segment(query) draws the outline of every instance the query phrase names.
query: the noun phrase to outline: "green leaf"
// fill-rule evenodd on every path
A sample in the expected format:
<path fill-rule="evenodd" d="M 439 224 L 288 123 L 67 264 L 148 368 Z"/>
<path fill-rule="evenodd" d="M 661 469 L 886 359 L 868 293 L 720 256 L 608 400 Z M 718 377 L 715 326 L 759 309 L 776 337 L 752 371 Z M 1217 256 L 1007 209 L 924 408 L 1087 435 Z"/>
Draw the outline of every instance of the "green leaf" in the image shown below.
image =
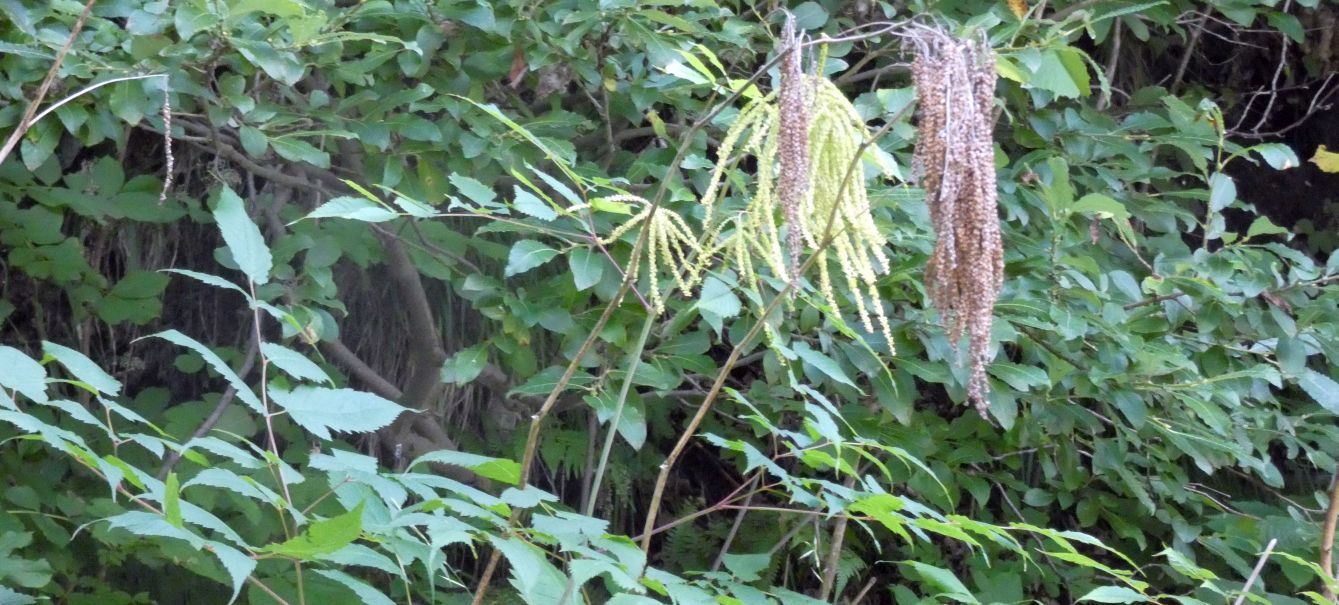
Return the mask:
<path fill-rule="evenodd" d="M 226 183 L 222 188 L 214 215 L 226 245 L 234 261 L 249 280 L 259 285 L 268 281 L 273 261 L 270 251 L 266 245 L 259 229 L 246 213 L 242 200 Z"/>
<path fill-rule="evenodd" d="M 397 605 L 380 591 L 372 587 L 360 580 L 341 571 L 335 570 L 317 569 L 316 573 L 339 583 L 350 589 L 364 605 Z"/>
<path fill-rule="evenodd" d="M 243 148 L 248 155 L 257 158 L 263 157 L 268 146 L 268 139 L 262 130 L 246 125 L 242 125 L 239 129 L 239 137 Z"/>
<path fill-rule="evenodd" d="M 542 550 L 516 538 L 502 538 L 490 536 L 491 542 L 506 558 L 511 567 L 511 583 L 525 602 L 529 605 L 547 605 L 561 602 L 568 582 L 566 576 L 548 561 Z"/>
<path fill-rule="evenodd" d="M 467 176 L 456 174 L 452 174 L 449 178 L 450 182 L 456 187 L 459 192 L 478 204 L 487 206 L 492 204 L 496 196 L 493 190 L 476 179 Z"/>
<path fill-rule="evenodd" d="M 12 391 L 16 391 L 35 402 L 44 403 L 50 401 L 46 392 L 46 382 L 47 374 L 45 368 L 18 350 L 8 346 L 0 346 L 0 374 L 0 385 Z"/>
<path fill-rule="evenodd" d="M 319 556 L 336 552 L 356 540 L 362 534 L 362 515 L 364 504 L 361 500 L 355 508 L 337 516 L 325 520 L 313 522 L 303 533 L 282 543 L 265 546 L 262 551 L 285 557 L 301 560 L 312 560 Z"/>
<path fill-rule="evenodd" d="M 37 602 L 35 598 L 14 591 L 4 586 L 0 586 L 0 605 L 31 605 Z"/>
<path fill-rule="evenodd" d="M 160 338 L 181 346 L 187 347 L 198 354 L 235 389 L 237 397 L 249 406 L 258 414 L 264 415 L 266 411 L 260 400 L 245 382 L 213 351 L 198 341 L 175 330 L 168 330 L 147 336 Z"/>
<path fill-rule="evenodd" d="M 526 272 L 547 262 L 557 255 L 558 251 L 534 240 L 520 240 L 515 243 L 509 252 L 508 259 L 504 272 L 506 278 Z"/>
<path fill-rule="evenodd" d="M 1254 151 L 1260 154 L 1267 164 L 1273 168 L 1279 170 L 1284 170 L 1299 166 L 1300 162 L 1296 154 L 1288 145 L 1281 143 L 1267 143 L 1251 147 L 1248 151 Z"/>
<path fill-rule="evenodd" d="M 163 272 L 183 275 L 212 286 L 235 291 L 250 300 L 250 294 L 235 284 L 218 276 L 188 270 L 168 268 L 169 269 L 162 269 Z"/>
<path fill-rule="evenodd" d="M 600 253 L 590 248 L 575 248 L 568 256 L 568 264 L 573 276 L 575 286 L 578 291 L 583 291 L 599 283 L 603 277 L 606 261 Z"/>
<path fill-rule="evenodd" d="M 1227 207 L 1237 196 L 1237 192 L 1234 180 L 1229 176 L 1220 172 L 1216 172 L 1210 177 L 1209 182 L 1210 189 L 1209 198 L 1209 209 L 1213 212 L 1218 212 Z"/>
<path fill-rule="evenodd" d="M 466 384 L 478 377 L 488 360 L 488 348 L 486 344 L 479 344 L 456 352 L 452 357 L 445 362 L 441 370 L 441 380 L 446 383 L 459 384 Z"/>
<path fill-rule="evenodd" d="M 354 432 L 370 432 L 387 426 L 401 414 L 410 410 L 400 405 L 373 394 L 345 388 L 337 389 L 319 387 L 299 386 L 291 392 L 275 388 L 270 389 L 272 400 L 287 412 L 294 422 L 313 434 L 325 440 L 333 439 L 329 431 Z"/>
<path fill-rule="evenodd" d="M 703 282 L 699 299 L 695 306 L 710 325 L 719 332 L 722 328 L 723 320 L 729 318 L 737 316 L 742 309 L 740 300 L 726 283 L 715 277 L 707 277 Z"/>
<path fill-rule="evenodd" d="M 330 377 L 317 365 L 302 354 L 278 344 L 265 342 L 260 345 L 261 352 L 268 361 L 295 378 L 327 383 L 333 383 Z"/>
<path fill-rule="evenodd" d="M 62 364 L 74 378 L 94 388 L 99 392 L 112 396 L 118 395 L 122 387 L 121 383 L 103 370 L 98 365 L 78 351 L 54 343 L 43 341 L 43 352 Z M 0 366 L 8 369 L 9 366 Z"/>
<path fill-rule="evenodd" d="M 228 604 L 235 602 L 243 584 L 255 569 L 257 565 L 256 559 L 224 543 L 213 541 L 207 541 L 206 544 L 211 552 L 217 557 L 229 575 L 232 584 L 233 592 Z"/>
<path fill-rule="evenodd" d="M 1131 215 L 1124 205 L 1109 196 L 1096 193 L 1090 193 L 1081 198 L 1071 206 L 1071 210 L 1076 212 L 1097 214 L 1101 218 L 1128 220 Z"/>
<path fill-rule="evenodd" d="M 347 196 L 342 196 L 331 199 L 303 217 L 307 219 L 318 218 L 341 218 L 373 223 L 385 222 L 398 218 L 399 214 L 367 199 Z"/>
<path fill-rule="evenodd" d="M 558 217 L 557 213 L 548 203 L 519 186 L 515 186 L 512 207 L 525 214 L 544 221 L 551 221 Z"/>
<path fill-rule="evenodd" d="M 988 366 L 988 372 L 992 375 L 1007 383 L 1010 387 L 1018 391 L 1027 391 L 1036 386 L 1049 386 L 1050 382 L 1046 372 L 1043 368 L 1035 366 L 1018 364 L 1007 362 L 994 362 Z"/>
<path fill-rule="evenodd" d="M 279 156 L 288 160 L 305 162 L 324 169 L 330 168 L 330 158 L 329 154 L 300 139 L 292 137 L 277 137 L 269 140 L 270 144 Z"/>
<path fill-rule="evenodd" d="M 178 528 L 184 527 L 181 510 L 179 480 L 175 472 L 169 473 L 165 483 L 163 503 L 163 514 L 166 521 L 171 525 Z"/>
<path fill-rule="evenodd" d="M 1048 49 L 1041 52 L 1039 62 L 1029 82 L 1034 87 L 1050 91 L 1061 97 L 1074 98 L 1087 95 L 1089 91 L 1087 71 L 1081 56 L 1075 49 Z"/>
<path fill-rule="evenodd" d="M 1077 600 L 1077 602 L 1089 601 L 1090 602 L 1127 604 L 1132 603 L 1149 602 L 1148 598 L 1130 588 L 1121 586 L 1121 587 L 1112 586 L 1110 587 L 1100 587 L 1093 590 Z"/>
<path fill-rule="evenodd" d="M 1327 410 L 1334 414 L 1339 414 L 1339 383 L 1326 375 L 1311 369 L 1306 369 L 1298 379 L 1297 384 L 1304 391 L 1314 400 Z"/>
<path fill-rule="evenodd" d="M 1263 235 L 1285 234 L 1290 232 L 1288 230 L 1275 224 L 1267 216 L 1258 216 L 1248 228 L 1247 237 L 1253 237 Z"/>
<path fill-rule="evenodd" d="M 914 561 L 903 561 L 903 563 L 912 567 L 926 582 L 942 592 L 937 595 L 962 603 L 980 603 L 953 573 L 949 570 Z"/>
<path fill-rule="evenodd" d="M 105 519 L 109 527 L 115 529 L 123 529 L 134 535 L 144 537 L 157 537 L 177 539 L 185 541 L 197 550 L 205 544 L 204 540 L 188 530 L 171 525 L 161 515 L 140 511 L 131 511 Z"/>
<path fill-rule="evenodd" d="M 722 562 L 729 571 L 739 580 L 745 582 L 752 582 L 758 580 L 762 571 L 767 568 L 771 560 L 771 553 L 764 552 L 755 554 L 743 554 L 739 555 L 727 554 L 722 557 Z"/>
<path fill-rule="evenodd" d="M 409 468 L 426 463 L 447 464 L 466 468 L 481 476 L 512 485 L 519 484 L 521 471 L 519 463 L 508 459 L 490 457 L 464 452 L 448 450 L 439 450 L 419 457 L 410 464 Z"/>
<path fill-rule="evenodd" d="M 815 368 L 828 377 L 838 382 L 858 389 L 857 385 L 853 382 L 836 361 L 824 354 L 811 348 L 806 341 L 796 341 L 792 347 L 801 360 Z"/>

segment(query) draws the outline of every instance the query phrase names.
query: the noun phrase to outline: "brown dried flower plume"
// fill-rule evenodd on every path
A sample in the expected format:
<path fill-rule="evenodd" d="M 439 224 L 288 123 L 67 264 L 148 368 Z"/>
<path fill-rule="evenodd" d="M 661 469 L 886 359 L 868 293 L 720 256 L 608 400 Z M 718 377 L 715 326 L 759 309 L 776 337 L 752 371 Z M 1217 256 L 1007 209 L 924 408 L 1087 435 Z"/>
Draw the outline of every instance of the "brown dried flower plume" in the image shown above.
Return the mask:
<path fill-rule="evenodd" d="M 921 115 L 913 167 L 925 189 L 937 240 L 926 270 L 926 284 L 932 303 L 938 308 L 954 348 L 966 333 L 971 370 L 968 386 L 969 397 L 983 417 L 988 409 L 986 367 L 991 359 L 990 341 L 993 309 L 1003 282 L 1003 251 L 997 209 L 996 179 L 992 135 L 996 73 L 994 55 L 984 39 L 961 40 L 938 29 L 924 27 L 912 39 L 917 51 L 912 69 Z"/>

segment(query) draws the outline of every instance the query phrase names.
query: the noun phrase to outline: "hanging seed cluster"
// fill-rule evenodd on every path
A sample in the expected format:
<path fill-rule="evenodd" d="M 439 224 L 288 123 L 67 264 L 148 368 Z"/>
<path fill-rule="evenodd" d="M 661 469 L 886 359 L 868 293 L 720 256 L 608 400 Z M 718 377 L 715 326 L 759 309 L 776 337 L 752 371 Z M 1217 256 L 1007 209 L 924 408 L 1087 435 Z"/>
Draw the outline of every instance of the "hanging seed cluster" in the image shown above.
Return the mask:
<path fill-rule="evenodd" d="M 639 224 L 647 222 L 646 247 L 643 256 L 646 260 L 649 283 L 649 301 L 655 313 L 660 314 L 665 311 L 664 298 L 659 285 L 659 269 L 661 265 L 670 268 L 677 286 L 684 292 L 689 291 L 700 279 L 697 262 L 700 256 L 700 248 L 691 228 L 681 216 L 665 208 L 660 208 L 654 212 L 650 202 L 639 196 L 625 194 L 606 197 L 602 200 L 613 202 L 642 204 L 643 209 L 613 231 L 601 242 L 606 245 L 613 243 Z M 636 280 L 642 263 L 634 262 L 629 266 L 630 279 Z M 680 268 L 688 268 L 682 272 Z"/>
<path fill-rule="evenodd" d="M 998 216 L 992 133 L 996 73 L 993 52 L 984 40 L 960 40 L 936 29 L 924 28 L 913 39 L 917 53 L 911 68 L 920 110 L 919 137 L 914 151 L 913 168 L 925 190 L 937 239 L 926 269 L 926 287 L 947 328 L 949 340 L 955 347 L 966 333 L 971 371 L 968 386 L 969 397 L 983 417 L 988 409 L 986 368 L 991 359 L 990 339 L 993 311 L 1003 280 L 1003 251 Z"/>
<path fill-rule="evenodd" d="M 773 276 L 790 281 L 798 278 L 798 268 L 805 250 L 817 250 L 818 288 L 832 313 L 840 314 L 829 261 L 834 259 L 864 328 L 871 333 L 878 329 L 892 347 L 891 331 L 876 284 L 878 274 L 887 271 L 889 264 L 884 248 L 888 242 L 873 223 L 862 167 L 856 160 L 869 133 L 862 118 L 842 92 L 828 79 L 803 74 L 798 53 L 793 50 L 782 60 L 780 89 L 748 105 L 741 111 L 721 142 L 716 165 L 701 203 L 706 206 L 707 248 L 710 253 L 723 252 L 746 283 L 757 290 L 760 283 L 753 258 L 760 258 Z M 726 190 L 724 175 L 737 163 L 734 153 L 756 157 L 758 167 L 750 203 L 741 214 L 714 222 L 715 206 Z M 786 48 L 796 49 L 794 34 L 789 28 L 783 39 Z M 886 175 L 895 171 L 878 157 L 874 161 Z"/>

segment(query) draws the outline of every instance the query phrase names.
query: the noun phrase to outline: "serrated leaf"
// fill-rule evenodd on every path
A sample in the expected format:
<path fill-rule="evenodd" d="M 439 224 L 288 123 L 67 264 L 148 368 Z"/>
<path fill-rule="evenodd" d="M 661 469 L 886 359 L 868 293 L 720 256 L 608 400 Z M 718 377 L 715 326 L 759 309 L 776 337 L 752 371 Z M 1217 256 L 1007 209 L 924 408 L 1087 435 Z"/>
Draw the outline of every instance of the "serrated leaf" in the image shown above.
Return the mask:
<path fill-rule="evenodd" d="M 590 248 L 575 248 L 568 256 L 568 264 L 573 276 L 574 284 L 578 291 L 583 291 L 594 286 L 602 280 L 606 261 L 600 253 Z"/>
<path fill-rule="evenodd" d="M 131 511 L 105 519 L 109 527 L 117 529 L 122 529 L 140 537 L 158 537 L 178 539 L 188 542 L 195 550 L 200 548 L 206 543 L 203 539 L 188 530 L 170 525 L 161 515 L 139 511 Z"/>
<path fill-rule="evenodd" d="M 1275 224 L 1267 216 L 1258 216 L 1251 224 L 1248 229 L 1247 236 L 1252 237 L 1263 235 L 1285 234 L 1290 232 L 1288 230 Z"/>
<path fill-rule="evenodd" d="M 515 186 L 512 207 L 520 212 L 544 221 L 551 221 L 557 218 L 557 212 L 545 201 L 519 186 Z"/>
<path fill-rule="evenodd" d="M 1327 146 L 1322 144 L 1318 146 L 1313 156 L 1309 161 L 1315 164 L 1321 171 L 1329 173 L 1339 173 L 1339 153 L 1328 151 Z"/>
<path fill-rule="evenodd" d="M 77 351 L 54 343 L 43 341 L 43 352 L 62 364 L 74 378 L 92 387 L 102 393 L 113 396 L 118 395 L 122 387 L 121 383 L 107 373 L 93 361 Z M 8 366 L 0 366 L 7 370 Z"/>
<path fill-rule="evenodd" d="M 741 301 L 726 283 L 715 277 L 707 277 L 703 283 L 698 301 L 695 306 L 711 326 L 719 332 L 723 324 L 723 320 L 737 316 L 742 309 Z"/>
<path fill-rule="evenodd" d="M 534 240 L 520 240 L 513 245 L 509 253 L 507 263 L 503 273 L 506 278 L 526 272 L 547 262 L 557 255 L 558 251 Z"/>
<path fill-rule="evenodd" d="M 273 262 L 271 254 L 258 227 L 246 213 L 242 200 L 232 189 L 225 184 L 220 192 L 218 204 L 213 214 L 222 234 L 226 246 L 234 261 L 249 280 L 259 285 L 268 281 Z"/>
<path fill-rule="evenodd" d="M 446 383 L 459 384 L 466 384 L 478 377 L 488 360 L 488 348 L 486 344 L 480 344 L 460 350 L 445 362 L 441 370 L 441 380 Z"/>
<path fill-rule="evenodd" d="M 268 361 L 294 378 L 309 380 L 317 382 L 332 383 L 331 379 L 320 367 L 303 355 L 286 347 L 273 343 L 266 342 L 261 344 L 260 348 L 263 355 Z"/>
<path fill-rule="evenodd" d="M 1093 590 L 1078 599 L 1077 602 L 1117 603 L 1122 604 L 1149 602 L 1149 599 L 1138 592 L 1126 587 L 1110 586 L 1112 587 L 1100 587 Z"/>
<path fill-rule="evenodd" d="M 39 403 L 45 403 L 49 401 L 46 391 L 46 370 L 37 362 L 13 347 L 5 346 L 0 346 L 0 374 L 0 385 L 12 391 L 17 391 L 29 399 Z"/>
<path fill-rule="evenodd" d="M 160 338 L 195 351 L 235 389 L 237 397 L 249 406 L 258 414 L 264 415 L 266 412 L 260 400 L 245 382 L 215 353 L 203 344 L 188 336 L 176 330 L 168 330 L 147 336 Z"/>
<path fill-rule="evenodd" d="M 250 300 L 250 294 L 235 284 L 221 277 L 189 270 L 168 268 L 170 269 L 162 269 L 163 272 L 183 275 L 212 286 L 232 290 L 237 292 Z"/>
<path fill-rule="evenodd" d="M 1106 195 L 1095 193 L 1090 193 L 1079 199 L 1070 209 L 1075 212 L 1094 213 L 1103 218 L 1126 220 L 1130 219 L 1130 214 L 1123 204 Z"/>
<path fill-rule="evenodd" d="M 374 431 L 387 426 L 408 409 L 374 394 L 345 388 L 335 389 L 320 387 L 300 386 L 291 391 L 274 388 L 270 389 L 272 400 L 287 412 L 294 422 L 311 433 L 325 440 L 332 440 L 331 431 L 363 433 Z"/>
<path fill-rule="evenodd" d="M 353 509 L 331 518 L 314 522 L 301 534 L 282 543 L 265 546 L 262 551 L 281 556 L 302 560 L 310 560 L 319 556 L 336 552 L 348 545 L 358 538 L 362 532 L 362 514 L 364 503 L 360 502 Z"/>
<path fill-rule="evenodd" d="M 1036 386 L 1049 386 L 1050 382 L 1044 369 L 1036 366 L 1025 365 L 1006 362 L 996 362 L 988 365 L 988 372 L 992 375 L 1007 383 L 1010 387 L 1018 391 L 1027 391 Z"/>
<path fill-rule="evenodd" d="M 409 468 L 426 463 L 447 464 L 466 468 L 481 476 L 512 485 L 519 484 L 521 471 L 519 463 L 508 459 L 490 457 L 464 452 L 448 450 L 441 450 L 425 454 L 417 458 L 410 464 Z"/>
<path fill-rule="evenodd" d="M 206 544 L 211 552 L 217 557 L 229 576 L 232 584 L 233 592 L 228 602 L 230 604 L 236 601 L 242 586 L 257 566 L 257 561 L 250 556 L 224 543 L 213 541 L 207 541 Z"/>
<path fill-rule="evenodd" d="M 467 176 L 456 174 L 451 174 L 448 180 L 456 187 L 459 192 L 478 204 L 486 206 L 492 205 L 496 196 L 492 189 L 476 179 Z"/>
<path fill-rule="evenodd" d="M 373 223 L 385 222 L 400 217 L 397 213 L 367 199 L 348 196 L 342 196 L 331 199 L 308 214 L 303 218 L 341 218 Z"/>
<path fill-rule="evenodd" d="M 1339 414 L 1339 383 L 1326 375 L 1311 369 L 1306 369 L 1299 377 L 1297 383 L 1299 387 L 1324 408 L 1334 414 Z"/>
<path fill-rule="evenodd" d="M 516 538 L 501 538 L 489 536 L 494 547 L 501 551 L 512 568 L 511 583 L 525 602 L 529 605 L 541 605 L 560 602 L 566 590 L 567 582 L 566 576 L 546 559 L 542 550 Z"/>

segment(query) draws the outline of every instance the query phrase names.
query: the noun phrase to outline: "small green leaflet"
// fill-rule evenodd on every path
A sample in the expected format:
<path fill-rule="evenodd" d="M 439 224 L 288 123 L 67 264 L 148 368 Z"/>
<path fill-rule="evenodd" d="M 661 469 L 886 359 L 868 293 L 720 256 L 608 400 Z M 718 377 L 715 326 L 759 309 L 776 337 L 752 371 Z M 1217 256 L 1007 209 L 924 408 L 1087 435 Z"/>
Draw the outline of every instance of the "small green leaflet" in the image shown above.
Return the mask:
<path fill-rule="evenodd" d="M 807 342 L 797 340 L 793 345 L 793 349 L 802 361 L 812 366 L 828 377 L 838 382 L 858 389 L 857 385 L 849 378 L 837 362 L 822 353 L 811 348 Z"/>
<path fill-rule="evenodd" d="M 217 206 L 214 211 L 214 218 L 220 229 L 226 246 L 234 261 L 249 280 L 259 285 L 268 281 L 273 261 L 270 251 L 266 245 L 259 229 L 246 213 L 242 200 L 225 184 L 220 193 Z"/>
<path fill-rule="evenodd" d="M 741 302 L 726 283 L 715 277 L 707 277 L 703 283 L 700 296 L 696 306 L 703 317 L 717 332 L 721 331 L 724 319 L 737 316 L 742 309 Z"/>
<path fill-rule="evenodd" d="M 239 137 L 243 148 L 247 154 L 255 158 L 262 158 L 268 146 L 268 139 L 263 131 L 247 125 L 242 125 L 239 130 Z"/>
<path fill-rule="evenodd" d="M 1150 602 L 1145 596 L 1127 587 L 1120 587 L 1113 586 L 1096 588 L 1077 600 L 1076 602 L 1090 602 L 1116 604 L 1124 604 Z"/>
<path fill-rule="evenodd" d="M 1237 191 L 1235 183 L 1231 177 L 1221 172 L 1216 172 L 1210 178 L 1208 182 L 1210 188 L 1209 199 L 1209 207 L 1212 212 L 1217 212 L 1227 207 L 1237 196 Z"/>
<path fill-rule="evenodd" d="M 768 552 L 753 554 L 727 554 L 722 557 L 722 561 L 727 569 L 739 580 L 745 582 L 752 582 L 760 579 L 760 574 L 770 563 L 771 557 Z"/>
<path fill-rule="evenodd" d="M 337 516 L 325 520 L 313 522 L 302 534 L 282 543 L 267 545 L 262 551 L 285 557 L 302 560 L 310 560 L 320 556 L 338 551 L 354 541 L 362 534 L 362 514 L 364 503 L 360 501 L 355 508 Z"/>
<path fill-rule="evenodd" d="M 78 380 L 102 393 L 113 396 L 118 395 L 122 387 L 121 383 L 101 369 L 98 365 L 78 351 L 54 343 L 43 341 L 43 352 L 60 363 Z"/>
<path fill-rule="evenodd" d="M 477 180 L 467 176 L 456 174 L 451 174 L 449 180 L 457 189 L 460 193 L 476 203 L 483 206 L 497 205 L 493 203 L 496 196 L 492 189 Z"/>
<path fill-rule="evenodd" d="M 557 212 L 547 203 L 528 191 L 515 185 L 512 207 L 525 214 L 547 222 L 557 218 Z"/>
<path fill-rule="evenodd" d="M 332 438 L 330 431 L 353 432 L 370 432 L 387 426 L 407 408 L 373 394 L 345 388 L 335 389 L 319 387 L 301 386 L 291 391 L 274 388 L 270 389 L 272 400 L 287 412 L 298 425 L 320 438 L 328 440 Z"/>
<path fill-rule="evenodd" d="M 258 562 L 250 556 L 226 544 L 214 541 L 206 541 L 207 545 L 224 567 L 232 580 L 233 593 L 228 603 L 233 603 L 239 594 L 242 585 L 254 570 Z"/>
<path fill-rule="evenodd" d="M 179 529 L 184 528 L 181 509 L 179 480 L 175 472 L 168 475 L 164 488 L 163 509 L 163 514 L 166 521 L 171 525 Z"/>
<path fill-rule="evenodd" d="M 323 204 L 304 217 L 305 219 L 322 218 L 342 218 L 373 223 L 384 222 L 398 218 L 399 214 L 367 199 L 348 196 L 335 197 Z"/>
<path fill-rule="evenodd" d="M 441 380 L 446 383 L 459 384 L 467 384 L 479 376 L 488 359 L 488 353 L 486 344 L 480 344 L 458 351 L 444 363 L 441 372 Z"/>
<path fill-rule="evenodd" d="M 260 349 L 266 360 L 293 377 L 316 382 L 333 383 L 329 376 L 318 366 L 302 354 L 277 344 L 265 342 L 261 344 Z"/>
<path fill-rule="evenodd" d="M 0 386 L 16 391 L 34 401 L 45 404 L 49 399 L 46 392 L 46 382 L 47 374 L 45 368 L 17 349 L 7 346 L 0 346 L 0 367 L 5 370 L 0 372 Z"/>
<path fill-rule="evenodd" d="M 517 538 L 501 538 L 490 536 L 492 543 L 506 558 L 512 569 L 511 583 L 528 605 L 544 605 L 560 602 L 566 590 L 567 582 L 566 576 L 548 561 L 543 551 Z"/>
<path fill-rule="evenodd" d="M 938 596 L 943 596 L 962 603 L 980 603 L 977 599 L 973 596 L 956 576 L 949 570 L 925 564 L 915 561 L 902 561 L 906 565 L 910 566 L 929 584 L 942 592 Z"/>
<path fill-rule="evenodd" d="M 602 278 L 606 262 L 600 253 L 590 248 L 575 248 L 568 256 L 569 267 L 572 273 L 575 286 L 578 291 L 583 291 L 600 282 Z"/>
<path fill-rule="evenodd" d="M 1326 375 L 1311 369 L 1307 369 L 1302 373 L 1297 382 L 1299 387 L 1324 408 L 1332 413 L 1339 414 L 1339 383 Z"/>
<path fill-rule="evenodd" d="M 507 264 L 504 271 L 504 276 L 509 277 L 526 272 L 547 262 L 557 255 L 558 251 L 534 240 L 520 240 L 514 244 L 509 253 Z"/>
<path fill-rule="evenodd" d="M 425 463 L 432 463 L 453 465 L 469 469 L 479 475 L 511 485 L 517 485 L 520 481 L 520 464 L 509 459 L 495 458 L 463 452 L 450 450 L 439 450 L 419 457 L 410 464 L 409 468 Z"/>
<path fill-rule="evenodd" d="M 318 167 L 328 169 L 330 165 L 330 157 L 328 153 L 300 139 L 289 137 L 281 137 L 268 140 L 277 154 L 285 159 L 292 161 L 299 161 L 309 163 Z"/>

